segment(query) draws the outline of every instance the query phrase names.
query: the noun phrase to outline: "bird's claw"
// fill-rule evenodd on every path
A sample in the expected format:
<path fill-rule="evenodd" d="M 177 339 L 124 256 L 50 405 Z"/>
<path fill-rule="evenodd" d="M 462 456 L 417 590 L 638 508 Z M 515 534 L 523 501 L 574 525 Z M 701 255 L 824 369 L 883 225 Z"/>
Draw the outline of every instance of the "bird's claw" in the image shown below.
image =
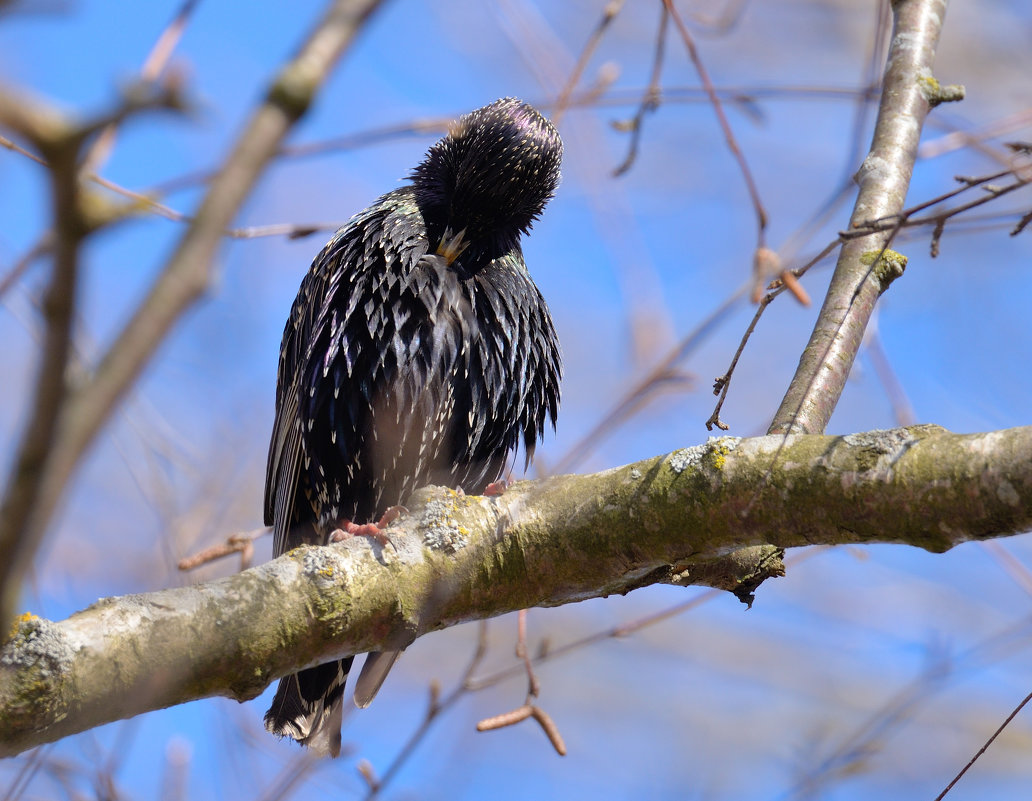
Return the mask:
<path fill-rule="evenodd" d="M 384 529 L 397 519 L 404 513 L 408 512 L 407 508 L 401 505 L 389 507 L 376 523 L 357 524 L 344 518 L 339 528 L 330 533 L 329 543 L 341 542 L 356 536 L 365 536 L 374 539 L 384 546 L 389 544 L 397 550 Z"/>
<path fill-rule="evenodd" d="M 499 496 L 505 493 L 508 488 L 508 483 L 504 478 L 490 483 L 484 488 L 483 495 L 488 497 L 495 496 Z"/>

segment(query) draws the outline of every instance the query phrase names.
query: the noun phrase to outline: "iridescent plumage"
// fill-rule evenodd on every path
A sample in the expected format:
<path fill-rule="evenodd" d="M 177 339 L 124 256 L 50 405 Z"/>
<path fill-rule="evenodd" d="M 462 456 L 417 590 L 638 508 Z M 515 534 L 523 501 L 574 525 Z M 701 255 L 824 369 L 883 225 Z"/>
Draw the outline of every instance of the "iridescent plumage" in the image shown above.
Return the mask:
<path fill-rule="evenodd" d="M 275 421 L 269 455 L 265 501 L 265 521 L 274 527 L 276 556 L 300 544 L 323 544 L 345 522 L 368 523 L 422 485 L 441 484 L 478 494 L 499 477 L 521 442 L 529 460 L 548 421 L 554 425 L 559 406 L 560 352 L 549 310 L 525 267 L 520 242 L 558 185 L 562 146 L 555 128 L 529 105 L 507 97 L 462 117 L 410 175 L 411 183 L 380 198 L 340 229 L 315 259 L 295 299 L 281 344 Z M 330 755 L 339 753 L 342 695 L 352 658 L 312 668 L 282 679 L 265 721 L 268 729 Z M 356 689 L 356 702 L 365 706 L 378 689 L 397 653 L 370 654 Z"/>

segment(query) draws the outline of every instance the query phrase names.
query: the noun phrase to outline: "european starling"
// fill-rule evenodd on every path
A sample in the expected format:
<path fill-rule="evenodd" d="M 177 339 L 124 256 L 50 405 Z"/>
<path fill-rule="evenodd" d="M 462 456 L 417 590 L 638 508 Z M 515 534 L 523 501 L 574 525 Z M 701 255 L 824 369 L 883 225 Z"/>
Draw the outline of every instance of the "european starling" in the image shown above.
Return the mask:
<path fill-rule="evenodd" d="M 267 468 L 265 522 L 273 526 L 275 556 L 302 544 L 325 544 L 350 531 L 377 532 L 370 523 L 422 485 L 440 484 L 479 494 L 499 478 L 522 441 L 528 462 L 548 420 L 554 426 L 559 404 L 561 356 L 549 309 L 526 268 L 519 242 L 552 196 L 559 180 L 562 143 L 556 130 L 534 107 L 507 97 L 463 116 L 409 175 L 410 183 L 379 198 L 340 229 L 315 259 L 298 292 L 283 334 L 279 360 L 276 411 Z M 283 677 L 264 723 L 269 732 L 294 739 L 324 755 L 338 755 L 344 686 L 353 657 Z M 355 704 L 368 705 L 398 654 L 369 654 L 355 690 Z"/>

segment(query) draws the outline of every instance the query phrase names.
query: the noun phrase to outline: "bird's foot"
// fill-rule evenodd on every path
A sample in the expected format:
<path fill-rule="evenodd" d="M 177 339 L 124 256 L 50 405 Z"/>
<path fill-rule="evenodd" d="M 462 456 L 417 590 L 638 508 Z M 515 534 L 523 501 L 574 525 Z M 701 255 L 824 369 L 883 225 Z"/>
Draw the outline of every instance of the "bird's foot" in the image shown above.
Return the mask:
<path fill-rule="evenodd" d="M 505 493 L 508 488 L 508 481 L 501 479 L 497 481 L 489 483 L 485 488 L 483 492 L 483 496 L 499 496 Z"/>
<path fill-rule="evenodd" d="M 377 523 L 356 524 L 349 520 L 343 519 L 339 527 L 332 532 L 329 537 L 329 543 L 336 543 L 344 541 L 356 536 L 365 536 L 374 539 L 385 547 L 391 540 Z"/>
<path fill-rule="evenodd" d="M 388 508 L 380 519 L 374 523 L 358 524 L 346 519 L 342 521 L 341 526 L 331 533 L 329 539 L 330 543 L 340 542 L 356 536 L 365 536 L 376 540 L 382 545 L 393 544 L 384 529 L 409 510 L 402 506 L 393 506 Z"/>
<path fill-rule="evenodd" d="M 401 505 L 388 507 L 380 519 L 376 524 L 378 528 L 385 528 L 404 514 L 410 512 L 407 508 Z"/>

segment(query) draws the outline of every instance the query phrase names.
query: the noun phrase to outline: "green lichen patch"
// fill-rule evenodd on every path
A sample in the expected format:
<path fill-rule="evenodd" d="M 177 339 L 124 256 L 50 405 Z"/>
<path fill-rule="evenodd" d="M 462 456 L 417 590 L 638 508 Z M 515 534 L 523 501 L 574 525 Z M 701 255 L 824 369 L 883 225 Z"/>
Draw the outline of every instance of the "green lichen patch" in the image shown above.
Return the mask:
<path fill-rule="evenodd" d="M 867 266 L 875 265 L 876 259 L 882 267 L 896 271 L 900 274 L 902 274 L 908 262 L 908 258 L 904 255 L 891 249 L 887 248 L 883 250 L 869 250 L 861 254 L 860 259 L 861 263 Z"/>
<path fill-rule="evenodd" d="M 869 250 L 860 255 L 861 264 L 872 267 L 872 272 L 881 285 L 882 291 L 897 278 L 903 275 L 908 262 L 907 257 L 889 248 L 881 250 Z"/>
<path fill-rule="evenodd" d="M 21 728 L 26 718 L 30 721 L 38 715 L 52 716 L 50 710 L 61 696 L 58 690 L 74 660 L 74 653 L 58 626 L 51 621 L 31 615 L 23 615 L 17 620 L 12 637 L 0 651 L 0 666 L 13 669 L 13 692 L 0 725 Z"/>
<path fill-rule="evenodd" d="M 434 550 L 455 553 L 469 544 L 469 531 L 455 521 L 454 514 L 458 504 L 469 505 L 469 499 L 453 491 L 446 491 L 444 497 L 429 499 L 425 504 L 421 523 L 425 531 L 423 538 L 424 545 Z"/>

